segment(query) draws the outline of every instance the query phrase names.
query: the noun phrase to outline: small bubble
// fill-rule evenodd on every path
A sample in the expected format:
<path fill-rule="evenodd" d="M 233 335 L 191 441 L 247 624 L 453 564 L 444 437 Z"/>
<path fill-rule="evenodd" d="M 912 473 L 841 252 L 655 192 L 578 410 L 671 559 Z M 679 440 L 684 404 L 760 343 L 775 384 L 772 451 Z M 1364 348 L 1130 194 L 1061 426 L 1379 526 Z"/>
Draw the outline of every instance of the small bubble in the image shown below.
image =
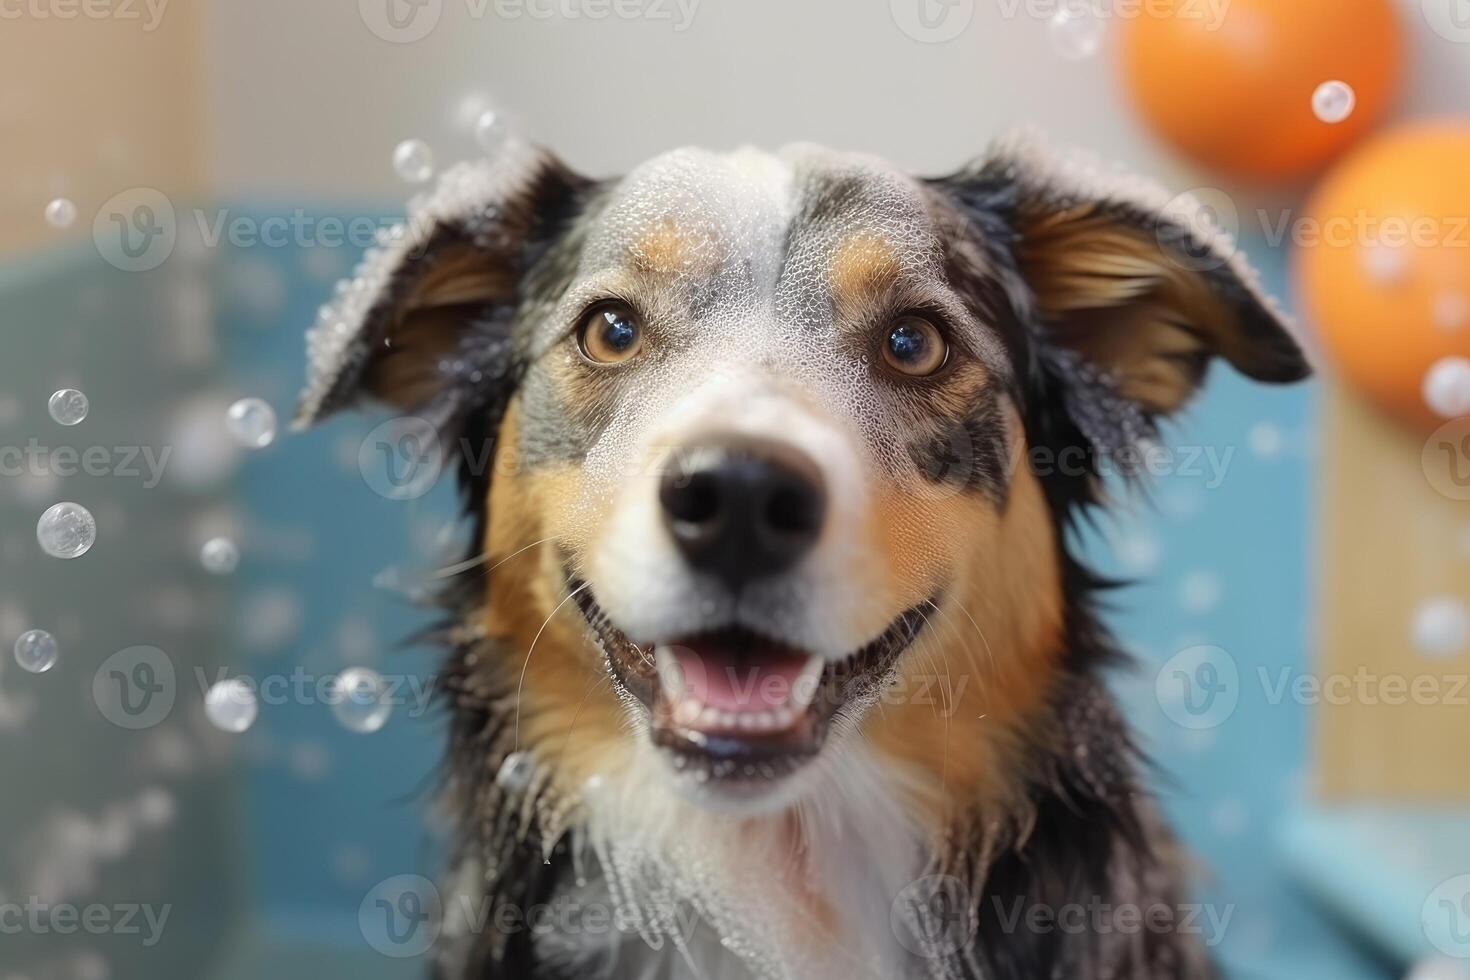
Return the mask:
<path fill-rule="evenodd" d="M 1470 321 L 1470 300 L 1463 294 L 1456 292 L 1445 292 L 1434 298 L 1432 314 L 1435 325 L 1444 331 L 1456 331 L 1465 327 Z"/>
<path fill-rule="evenodd" d="M 1438 596 L 1423 601 L 1414 612 L 1412 627 L 1413 643 L 1423 655 L 1434 658 L 1450 658 L 1459 654 L 1470 639 L 1470 612 L 1463 601 L 1450 596 Z"/>
<path fill-rule="evenodd" d="M 1462 357 L 1445 357 L 1435 362 L 1426 374 L 1422 386 L 1422 395 L 1427 406 L 1440 417 L 1450 419 L 1470 414 L 1470 359 Z"/>
<path fill-rule="evenodd" d="M 74 222 L 77 216 L 77 208 L 74 202 L 64 197 L 59 197 L 50 201 L 45 207 L 44 214 L 46 223 L 55 229 L 64 229 L 70 227 Z"/>
<path fill-rule="evenodd" d="M 1080 61 L 1092 57 L 1101 47 L 1104 29 L 1103 21 L 1084 5 L 1065 5 L 1050 19 L 1049 30 L 1052 46 L 1057 53 L 1068 60 Z"/>
<path fill-rule="evenodd" d="M 211 723 L 222 731 L 238 734 L 247 731 L 255 721 L 258 713 L 258 706 L 253 687 L 244 678 L 230 678 L 216 683 L 208 691 L 205 698 L 205 712 Z"/>
<path fill-rule="evenodd" d="M 22 669 L 32 673 L 44 673 L 54 666 L 58 658 L 58 645 L 53 636 L 46 631 L 34 629 L 21 634 L 14 643 L 14 658 Z"/>
<path fill-rule="evenodd" d="M 479 115 L 475 122 L 474 131 L 475 139 L 482 149 L 488 152 L 494 151 L 499 146 L 506 136 L 504 124 L 498 113 L 492 110 L 487 110 Z"/>
<path fill-rule="evenodd" d="M 1248 435 L 1249 446 L 1253 454 L 1262 459 L 1272 459 L 1280 456 L 1286 448 L 1286 436 L 1280 426 L 1271 422 L 1261 422 L 1253 426 Z"/>
<path fill-rule="evenodd" d="M 1186 575 L 1181 583 L 1179 591 L 1181 605 L 1190 613 L 1203 614 L 1213 611 L 1221 602 L 1222 588 L 1218 579 L 1213 573 L 1206 571 L 1195 571 Z"/>
<path fill-rule="evenodd" d="M 400 178 L 409 183 L 423 183 L 433 175 L 433 154 L 429 146 L 420 139 L 406 139 L 398 144 L 393 155 L 393 168 Z"/>
<path fill-rule="evenodd" d="M 364 734 L 376 732 L 384 726 L 392 711 L 392 705 L 388 698 L 388 688 L 382 677 L 370 668 L 354 667 L 343 671 L 334 681 L 332 692 L 334 696 L 333 713 L 339 722 L 349 730 Z"/>
<path fill-rule="evenodd" d="M 1409 256 L 1402 247 L 1379 243 L 1366 246 L 1360 251 L 1360 259 L 1363 270 L 1369 279 L 1381 285 L 1395 285 L 1403 280 L 1408 270 Z"/>
<path fill-rule="evenodd" d="M 138 796 L 134 805 L 136 816 L 142 825 L 149 828 L 162 828 L 172 823 L 176 812 L 176 804 L 171 792 L 159 787 L 149 787 Z"/>
<path fill-rule="evenodd" d="M 94 545 L 96 537 L 96 522 L 93 516 L 85 507 L 73 502 L 62 502 L 52 506 L 43 513 L 37 524 L 37 540 L 44 552 L 56 558 L 69 559 L 82 556 Z"/>
<path fill-rule="evenodd" d="M 1351 86 L 1339 80 L 1330 80 L 1319 85 L 1313 93 L 1311 104 L 1314 115 L 1321 121 L 1331 124 L 1341 123 L 1352 114 L 1356 103 L 1356 94 Z"/>
<path fill-rule="evenodd" d="M 513 752 L 506 756 L 499 769 L 496 776 L 497 785 L 509 792 L 521 792 L 529 786 L 532 776 L 533 762 L 528 752 Z"/>
<path fill-rule="evenodd" d="M 77 389 L 66 388 L 55 391 L 48 400 L 48 410 L 54 421 L 65 426 L 76 425 L 86 418 L 89 408 L 89 401 L 86 395 Z"/>
<path fill-rule="evenodd" d="M 226 422 L 228 430 L 238 443 L 247 448 L 259 449 L 270 445 L 274 440 L 277 429 L 276 415 L 272 407 L 260 398 L 249 397 L 238 400 L 229 407 Z"/>
<path fill-rule="evenodd" d="M 235 571 L 239 563 L 239 554 L 237 546 L 231 539 L 222 536 L 213 538 L 205 542 L 200 551 L 200 561 L 205 570 L 216 575 L 227 575 Z"/>

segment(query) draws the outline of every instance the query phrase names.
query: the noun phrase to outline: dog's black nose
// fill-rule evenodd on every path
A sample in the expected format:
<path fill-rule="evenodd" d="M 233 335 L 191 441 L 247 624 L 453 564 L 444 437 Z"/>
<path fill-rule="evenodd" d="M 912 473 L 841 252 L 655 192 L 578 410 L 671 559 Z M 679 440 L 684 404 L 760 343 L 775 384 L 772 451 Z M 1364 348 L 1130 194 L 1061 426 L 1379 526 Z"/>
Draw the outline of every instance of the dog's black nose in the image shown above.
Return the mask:
<path fill-rule="evenodd" d="M 660 499 L 669 531 L 690 566 L 719 578 L 732 589 L 791 568 L 812 548 L 820 534 L 825 513 L 826 497 L 820 470 L 809 457 L 789 446 L 763 441 L 741 441 L 694 445 L 674 453 L 660 484 Z"/>

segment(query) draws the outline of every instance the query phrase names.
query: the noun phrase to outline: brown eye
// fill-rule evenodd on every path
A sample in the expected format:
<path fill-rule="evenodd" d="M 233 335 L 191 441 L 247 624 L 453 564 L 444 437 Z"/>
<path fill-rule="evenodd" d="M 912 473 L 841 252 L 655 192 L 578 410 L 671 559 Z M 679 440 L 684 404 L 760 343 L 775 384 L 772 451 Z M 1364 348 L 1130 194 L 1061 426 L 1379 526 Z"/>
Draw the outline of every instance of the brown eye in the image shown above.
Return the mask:
<path fill-rule="evenodd" d="M 642 328 L 636 314 L 623 303 L 610 303 L 597 307 L 586 316 L 579 330 L 578 343 L 583 354 L 594 362 L 611 364 L 626 361 L 637 353 L 641 346 L 642 338 Z"/>
<path fill-rule="evenodd" d="M 889 327 L 882 345 L 882 356 L 890 367 L 906 376 L 921 377 L 930 375 L 939 370 L 948 360 L 948 347 L 943 337 L 934 325 L 921 317 L 909 315 L 898 318 Z"/>

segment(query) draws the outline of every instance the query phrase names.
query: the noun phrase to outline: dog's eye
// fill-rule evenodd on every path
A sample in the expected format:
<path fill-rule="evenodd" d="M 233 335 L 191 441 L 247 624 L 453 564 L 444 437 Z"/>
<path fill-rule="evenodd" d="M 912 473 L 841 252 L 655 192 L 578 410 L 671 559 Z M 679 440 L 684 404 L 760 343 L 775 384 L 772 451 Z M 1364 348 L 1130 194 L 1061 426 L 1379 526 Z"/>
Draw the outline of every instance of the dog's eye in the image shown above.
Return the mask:
<path fill-rule="evenodd" d="M 882 345 L 882 356 L 890 367 L 906 376 L 919 377 L 928 376 L 939 370 L 948 360 L 948 347 L 943 337 L 933 324 L 919 316 L 907 315 L 896 319 L 889 327 Z"/>
<path fill-rule="evenodd" d="M 610 303 L 597 307 L 587 315 L 579 331 L 579 345 L 582 352 L 589 360 L 601 363 L 618 363 L 629 359 L 638 352 L 642 341 L 642 329 L 636 314 L 624 304 Z"/>

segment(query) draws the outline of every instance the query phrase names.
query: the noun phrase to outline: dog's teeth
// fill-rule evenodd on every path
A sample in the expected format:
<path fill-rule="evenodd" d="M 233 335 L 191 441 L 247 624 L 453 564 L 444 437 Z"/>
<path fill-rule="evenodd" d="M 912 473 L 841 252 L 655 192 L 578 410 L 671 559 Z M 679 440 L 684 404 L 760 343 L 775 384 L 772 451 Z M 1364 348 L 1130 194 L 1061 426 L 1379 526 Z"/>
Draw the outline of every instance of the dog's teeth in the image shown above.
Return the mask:
<path fill-rule="evenodd" d="M 671 701 L 681 702 L 685 693 L 685 683 L 683 673 L 672 650 L 665 646 L 656 646 L 654 650 L 655 663 L 660 683 Z"/>
<path fill-rule="evenodd" d="M 720 715 L 723 714 L 719 710 L 712 707 L 705 707 L 698 717 L 698 722 L 700 726 L 707 729 L 715 727 L 719 722 Z"/>
<path fill-rule="evenodd" d="M 805 709 L 813 703 L 826 665 L 825 659 L 818 655 L 811 655 L 793 685 L 790 699 L 790 703 L 799 709 Z"/>
<path fill-rule="evenodd" d="M 774 718 L 771 712 L 767 711 L 763 711 L 751 715 L 753 730 L 768 731 L 774 726 Z"/>
<path fill-rule="evenodd" d="M 773 727 L 783 730 L 792 726 L 796 719 L 796 713 L 789 708 L 781 708 L 772 712 L 772 721 Z"/>
<path fill-rule="evenodd" d="M 738 723 L 740 729 L 750 731 L 758 729 L 758 719 L 757 715 L 750 713 L 745 713 L 739 716 Z"/>

